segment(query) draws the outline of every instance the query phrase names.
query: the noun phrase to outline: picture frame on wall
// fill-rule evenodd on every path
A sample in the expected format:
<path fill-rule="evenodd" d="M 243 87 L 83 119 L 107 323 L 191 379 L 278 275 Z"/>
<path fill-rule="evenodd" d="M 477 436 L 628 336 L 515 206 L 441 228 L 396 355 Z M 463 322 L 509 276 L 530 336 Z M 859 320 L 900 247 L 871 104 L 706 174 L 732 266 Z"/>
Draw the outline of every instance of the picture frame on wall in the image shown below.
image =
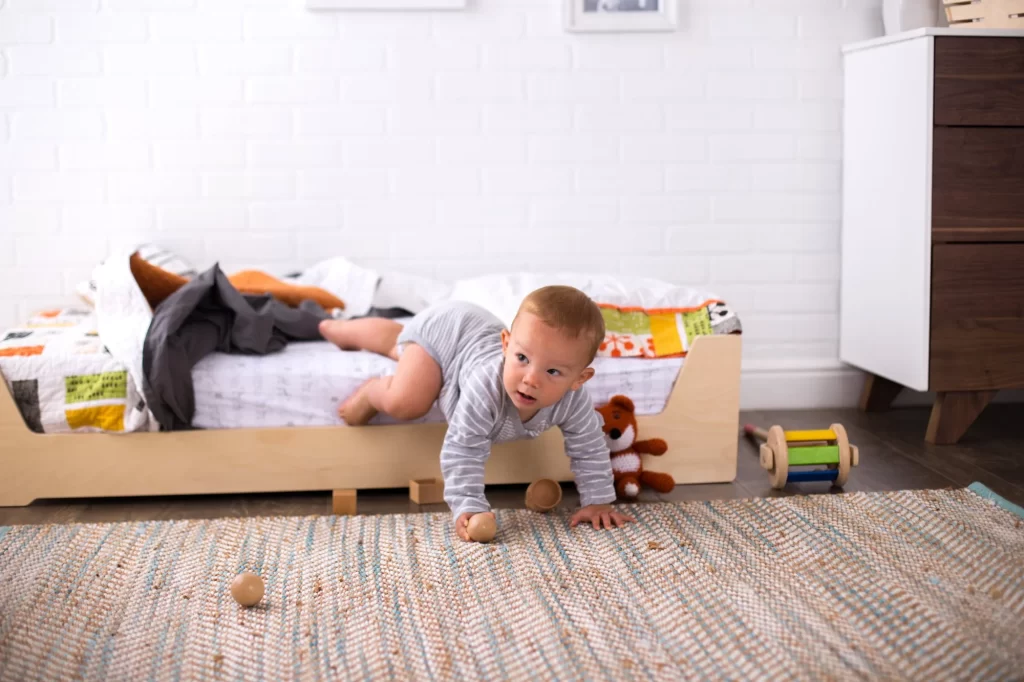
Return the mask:
<path fill-rule="evenodd" d="M 563 10 L 565 30 L 572 32 L 623 32 L 646 31 L 675 31 L 677 26 L 678 0 L 563 0 L 564 5 Z"/>

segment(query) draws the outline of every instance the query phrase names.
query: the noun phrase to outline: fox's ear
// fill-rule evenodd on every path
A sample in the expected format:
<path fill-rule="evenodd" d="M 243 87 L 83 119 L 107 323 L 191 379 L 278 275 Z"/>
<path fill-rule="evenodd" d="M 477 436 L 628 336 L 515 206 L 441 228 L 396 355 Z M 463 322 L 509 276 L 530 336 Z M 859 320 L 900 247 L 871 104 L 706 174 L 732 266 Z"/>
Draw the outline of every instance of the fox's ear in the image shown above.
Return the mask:
<path fill-rule="evenodd" d="M 634 412 L 635 407 L 631 399 L 623 395 L 616 395 L 611 398 L 610 403 L 619 407 L 631 413 Z"/>

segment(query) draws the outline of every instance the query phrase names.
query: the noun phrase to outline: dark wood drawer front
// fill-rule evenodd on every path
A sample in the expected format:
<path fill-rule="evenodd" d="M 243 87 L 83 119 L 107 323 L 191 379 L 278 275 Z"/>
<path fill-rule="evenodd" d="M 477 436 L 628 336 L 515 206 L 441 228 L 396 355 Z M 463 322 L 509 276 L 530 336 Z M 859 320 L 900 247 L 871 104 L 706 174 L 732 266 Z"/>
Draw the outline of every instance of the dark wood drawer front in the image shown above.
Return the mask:
<path fill-rule="evenodd" d="M 1011 238 L 1024 239 L 1024 127 L 979 127 L 975 128 L 935 127 L 933 131 L 933 227 L 974 229 L 993 228 L 1011 229 Z M 999 237 L 979 236 L 979 240 L 989 241 Z"/>
<path fill-rule="evenodd" d="M 935 37 L 934 70 L 934 124 L 939 125 L 1024 126 L 1024 38 L 968 37 Z"/>
<path fill-rule="evenodd" d="M 935 391 L 974 390 L 1024 387 L 1024 244 L 939 244 L 933 247 L 930 364 L 930 389 Z"/>

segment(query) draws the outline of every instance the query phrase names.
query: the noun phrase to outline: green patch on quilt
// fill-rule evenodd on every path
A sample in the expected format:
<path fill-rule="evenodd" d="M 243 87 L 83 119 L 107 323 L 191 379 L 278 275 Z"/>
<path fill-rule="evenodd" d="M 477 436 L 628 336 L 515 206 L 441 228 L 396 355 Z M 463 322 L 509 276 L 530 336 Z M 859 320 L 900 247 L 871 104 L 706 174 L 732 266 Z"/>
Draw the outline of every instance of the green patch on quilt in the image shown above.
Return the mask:
<path fill-rule="evenodd" d="M 67 404 L 109 399 L 122 399 L 127 397 L 127 371 L 119 371 L 88 375 L 78 375 L 65 377 L 66 399 Z"/>
<path fill-rule="evenodd" d="M 650 319 L 647 313 L 643 311 L 632 311 L 626 312 L 612 308 L 601 308 L 607 331 L 622 334 L 633 334 L 638 335 L 651 334 Z"/>
<path fill-rule="evenodd" d="M 706 335 L 712 335 L 713 331 L 710 318 L 707 309 L 703 308 L 698 310 L 681 313 L 683 323 L 688 342 L 692 344 L 693 341 L 696 337 Z"/>

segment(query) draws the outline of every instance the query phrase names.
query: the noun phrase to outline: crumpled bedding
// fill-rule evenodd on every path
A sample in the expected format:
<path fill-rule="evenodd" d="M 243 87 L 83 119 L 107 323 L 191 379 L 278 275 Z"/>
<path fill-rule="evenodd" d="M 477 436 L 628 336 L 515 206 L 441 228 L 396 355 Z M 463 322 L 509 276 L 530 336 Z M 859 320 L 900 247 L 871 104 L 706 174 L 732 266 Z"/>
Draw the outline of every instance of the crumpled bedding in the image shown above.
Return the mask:
<path fill-rule="evenodd" d="M 290 340 L 321 340 L 318 324 L 329 317 L 322 306 L 310 300 L 303 301 L 296 307 L 290 307 L 270 295 L 242 295 L 216 264 L 189 281 L 157 306 L 145 338 L 143 352 L 143 390 L 149 408 L 163 430 L 182 430 L 191 428 L 195 409 L 192 369 L 203 358 L 214 352 L 264 355 L 282 350 Z"/>

